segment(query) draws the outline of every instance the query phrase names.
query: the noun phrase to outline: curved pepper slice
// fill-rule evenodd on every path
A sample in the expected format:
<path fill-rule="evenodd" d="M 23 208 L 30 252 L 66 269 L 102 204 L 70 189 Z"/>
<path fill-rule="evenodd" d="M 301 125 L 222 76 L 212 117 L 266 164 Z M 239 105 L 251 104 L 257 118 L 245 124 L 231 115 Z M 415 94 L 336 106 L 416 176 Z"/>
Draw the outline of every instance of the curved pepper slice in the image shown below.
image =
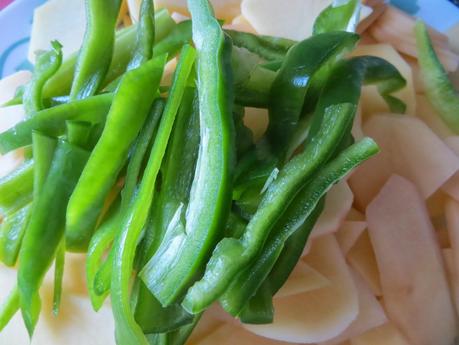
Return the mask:
<path fill-rule="evenodd" d="M 200 146 L 197 165 L 192 186 L 189 205 L 184 215 L 186 225 L 182 223 L 180 208 L 177 213 L 177 224 L 172 227 L 156 253 L 141 272 L 141 277 L 147 286 L 164 306 L 174 303 L 186 290 L 196 277 L 197 272 L 202 268 L 215 242 L 222 233 L 231 201 L 232 162 L 234 153 L 233 134 L 231 121 L 230 56 L 225 36 L 217 20 L 213 17 L 211 7 L 207 0 L 190 0 L 188 4 L 193 20 L 193 40 L 198 52 L 197 63 L 199 94 L 200 124 Z"/>
<path fill-rule="evenodd" d="M 94 229 L 105 199 L 115 182 L 117 176 L 127 158 L 128 152 L 144 123 L 150 109 L 155 98 L 166 60 L 166 56 L 160 56 L 125 74 L 116 92 L 101 136 L 90 157 L 86 166 L 70 199 L 67 212 L 66 227 L 66 238 L 68 249 L 79 251 L 84 250 L 87 246 Z"/>
<path fill-rule="evenodd" d="M 459 133 L 459 94 L 455 89 L 436 54 L 424 22 L 418 21 L 415 28 L 416 32 L 416 38 L 418 53 L 418 59 L 421 70 L 421 75 L 425 85 L 428 98 L 443 120 L 455 133 Z"/>
<path fill-rule="evenodd" d="M 80 50 L 70 93 L 70 99 L 73 100 L 86 98 L 96 93 L 99 89 L 105 77 L 111 62 L 115 37 L 115 28 L 121 4 L 121 0 L 111 0 L 102 2 L 99 0 L 85 0 L 87 19 L 87 25 L 83 44 Z"/>

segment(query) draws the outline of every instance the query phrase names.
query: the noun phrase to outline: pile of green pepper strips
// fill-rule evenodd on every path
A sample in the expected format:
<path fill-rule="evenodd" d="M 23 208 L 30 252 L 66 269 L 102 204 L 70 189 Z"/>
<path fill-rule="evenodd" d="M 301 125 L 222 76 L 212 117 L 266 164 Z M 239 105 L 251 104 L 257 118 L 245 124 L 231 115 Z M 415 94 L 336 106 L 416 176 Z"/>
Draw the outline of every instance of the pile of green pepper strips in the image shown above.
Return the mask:
<path fill-rule="evenodd" d="M 28 117 L 0 136 L 1 154 L 23 147 L 27 159 L 17 170 L 0 180 L 0 213 L 4 219 L 0 229 L 0 259 L 9 267 L 19 262 L 17 285 L 0 309 L 0 330 L 19 309 L 31 336 L 40 314 L 39 290 L 48 269 L 55 263 L 54 312 L 59 313 L 65 251 L 87 252 L 87 284 L 94 310 L 98 310 L 110 294 L 116 326 L 117 344 L 183 344 L 207 308 L 217 300 L 227 312 L 247 323 L 272 323 L 273 312 L 272 298 L 291 273 L 323 208 L 326 191 L 379 149 L 369 137 L 354 143 L 351 131 L 362 85 L 375 84 L 393 111 L 403 112 L 405 105 L 391 94 L 405 86 L 405 80 L 389 62 L 372 56 L 346 58 L 360 38 L 350 30 L 361 5 L 355 0 L 338 7 L 330 6 L 316 19 L 313 36 L 301 42 L 222 29 L 207 0 L 188 0 L 192 19 L 176 24 L 165 10 L 154 13 L 152 0 L 143 0 L 138 24 L 116 31 L 116 23 L 121 0 L 86 0 L 88 24 L 81 51 L 63 62 L 60 43 L 53 41 L 51 50 L 38 56 L 32 80 L 8 104 L 23 104 Z M 250 130 L 242 123 L 246 106 L 269 109 L 269 126 L 263 138 L 255 144 Z M 166 63 L 177 56 L 178 61 L 170 86 L 161 84 Z"/>

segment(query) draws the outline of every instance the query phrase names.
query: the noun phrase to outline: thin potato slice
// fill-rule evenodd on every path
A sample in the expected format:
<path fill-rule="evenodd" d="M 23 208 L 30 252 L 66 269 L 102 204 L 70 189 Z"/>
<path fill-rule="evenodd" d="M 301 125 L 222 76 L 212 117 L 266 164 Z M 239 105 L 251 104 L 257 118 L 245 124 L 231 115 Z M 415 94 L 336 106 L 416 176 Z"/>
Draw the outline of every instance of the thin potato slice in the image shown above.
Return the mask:
<path fill-rule="evenodd" d="M 241 0 L 209 0 L 213 6 L 217 18 L 221 19 L 230 20 L 238 16 L 241 12 L 240 8 Z M 167 8 L 171 12 L 177 12 L 189 16 L 189 13 L 187 7 L 187 0 L 155 0 L 155 8 Z M 130 0 L 132 1 L 136 1 L 140 2 L 140 0 Z"/>
<path fill-rule="evenodd" d="M 387 323 L 379 327 L 373 329 L 355 338 L 351 339 L 351 345 L 411 345 L 397 328 L 391 323 Z"/>
<path fill-rule="evenodd" d="M 333 235 L 326 235 L 315 239 L 310 252 L 305 259 L 306 263 L 330 280 L 330 284 L 323 288 L 292 296 L 281 298 L 275 298 L 274 303 L 275 310 L 274 323 L 267 325 L 243 325 L 248 329 L 256 334 L 277 340 L 301 343 L 311 343 L 325 341 L 336 337 L 348 327 L 355 319 L 358 313 L 358 299 L 356 287 L 338 244 Z"/>
<path fill-rule="evenodd" d="M 459 202 L 450 198 L 446 203 L 445 208 L 445 213 L 447 225 L 447 229 L 451 246 L 450 265 L 449 264 L 450 279 L 454 288 L 452 291 L 455 298 L 456 306 L 459 313 L 459 301 L 458 297 L 459 281 Z"/>
<path fill-rule="evenodd" d="M 311 239 L 331 233 L 336 232 L 345 218 L 352 206 L 353 200 L 353 194 L 346 181 L 341 181 L 330 189 L 326 197 L 324 210 L 319 217 L 310 235 Z"/>
<path fill-rule="evenodd" d="M 364 132 L 375 140 L 381 148 L 381 153 L 364 164 L 349 178 L 349 183 L 354 193 L 357 205 L 362 209 L 370 202 L 390 176 L 394 173 L 406 177 L 415 183 L 424 198 L 428 198 L 436 191 L 452 176 L 459 170 L 459 159 L 449 147 L 426 125 L 416 117 L 385 114 L 372 117 L 364 126 Z"/>
<path fill-rule="evenodd" d="M 35 10 L 34 15 L 31 38 L 29 49 L 28 58 L 33 64 L 35 61 L 35 52 L 42 50 L 49 50 L 51 40 L 58 40 L 63 46 L 62 50 L 64 58 L 77 51 L 82 44 L 86 26 L 85 2 L 80 0 L 51 0 L 46 2 Z"/>
<path fill-rule="evenodd" d="M 413 82 L 413 76 L 411 68 L 407 62 L 403 58 L 391 45 L 379 43 L 381 44 L 371 44 L 359 45 L 356 50 L 352 52 L 352 56 L 359 56 L 370 55 L 382 58 L 394 65 L 405 79 L 407 83 L 405 87 L 393 95 L 405 102 L 407 107 L 406 112 L 407 114 L 414 115 L 416 110 L 416 105 L 415 92 Z M 372 114 L 389 111 L 388 106 L 379 94 L 375 86 L 364 86 L 361 98 L 361 105 L 364 117 L 367 117 Z"/>
<path fill-rule="evenodd" d="M 450 178 L 442 187 L 442 191 L 446 193 L 453 198 L 458 201 L 459 201 L 459 172 L 458 172 Z M 453 137 L 449 137 L 444 140 L 447 145 L 455 152 L 458 157 L 459 155 L 459 136 L 451 136 Z"/>
<path fill-rule="evenodd" d="M 334 345 L 346 340 L 362 334 L 369 330 L 382 325 L 387 322 L 387 318 L 383 309 L 366 283 L 359 274 L 354 271 L 351 271 L 358 291 L 359 299 L 359 313 L 357 319 L 342 333 L 337 337 L 331 340 L 318 344 L 321 345 Z"/>
<path fill-rule="evenodd" d="M 445 123 L 432 106 L 425 95 L 416 95 L 416 115 L 432 129 L 440 138 L 444 138 L 449 137 L 454 135 L 454 133 Z"/>
<path fill-rule="evenodd" d="M 267 109 L 263 109 L 247 107 L 245 109 L 245 115 L 243 120 L 245 125 L 252 130 L 255 141 L 258 141 L 263 135 L 265 133 L 268 126 L 268 113 Z"/>
<path fill-rule="evenodd" d="M 459 270 L 456 265 L 454 256 L 455 254 L 453 249 L 449 248 L 444 248 L 446 249 L 442 249 L 442 253 L 445 264 L 447 274 L 448 278 L 448 282 L 451 290 L 454 302 L 455 302 L 456 312 L 459 313 Z"/>
<path fill-rule="evenodd" d="M 384 303 L 388 316 L 401 330 L 413 344 L 425 345 L 438 344 L 452 344 L 456 336 L 456 317 L 453 306 L 439 247 L 434 236 L 434 230 L 430 222 L 425 204 L 415 185 L 402 177 L 393 175 L 378 195 L 367 208 L 367 219 L 369 232 L 376 256 L 380 273 Z"/>
<path fill-rule="evenodd" d="M 330 281 L 320 273 L 304 262 L 300 260 L 297 264 L 286 282 L 278 292 L 275 296 L 277 298 L 290 296 L 322 288 L 330 284 Z"/>
<path fill-rule="evenodd" d="M 336 237 L 338 242 L 345 256 L 349 251 L 355 244 L 365 229 L 366 229 L 367 225 L 366 221 L 353 221 L 346 220 L 342 224 L 338 231 L 337 230 Z"/>
<path fill-rule="evenodd" d="M 31 78 L 31 72 L 27 71 L 19 71 L 15 73 L 0 80 L 0 105 L 5 103 L 14 98 L 17 88 L 29 82 Z M 4 119 L 5 118 L 0 118 L 0 126 Z"/>
<path fill-rule="evenodd" d="M 351 267 L 360 274 L 367 283 L 373 292 L 374 295 L 381 296 L 382 292 L 380 279 L 374 251 L 367 231 L 365 230 L 358 239 L 353 247 L 348 252 L 346 257 Z"/>

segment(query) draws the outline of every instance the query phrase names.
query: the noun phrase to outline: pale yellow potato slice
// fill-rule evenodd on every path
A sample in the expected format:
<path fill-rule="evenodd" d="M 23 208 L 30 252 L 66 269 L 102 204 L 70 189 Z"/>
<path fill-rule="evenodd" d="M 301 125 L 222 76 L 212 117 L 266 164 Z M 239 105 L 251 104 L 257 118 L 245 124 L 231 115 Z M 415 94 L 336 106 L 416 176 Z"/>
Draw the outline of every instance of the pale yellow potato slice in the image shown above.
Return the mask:
<path fill-rule="evenodd" d="M 442 187 L 442 191 L 444 192 L 456 200 L 459 201 L 459 172 L 455 172 L 457 173 L 451 177 Z M 459 136 L 453 136 L 444 139 L 445 143 L 455 152 L 458 157 L 459 155 Z"/>
<path fill-rule="evenodd" d="M 346 257 L 351 267 L 359 273 L 367 283 L 373 292 L 374 295 L 378 296 L 382 296 L 380 279 L 374 251 L 369 238 L 368 231 L 365 230 L 353 246 L 348 252 Z"/>
<path fill-rule="evenodd" d="M 416 110 L 416 102 L 412 71 L 409 64 L 402 57 L 391 45 L 381 43 L 379 44 L 361 44 L 352 52 L 352 56 L 362 56 L 367 55 L 376 56 L 384 59 L 393 64 L 405 79 L 407 83 L 405 87 L 393 95 L 404 101 L 407 107 L 406 112 L 408 114 L 414 115 Z M 365 118 L 372 114 L 389 111 L 389 108 L 383 99 L 379 94 L 375 86 L 365 86 L 363 88 L 360 102 L 365 122 Z"/>
<path fill-rule="evenodd" d="M 347 329 L 334 339 L 317 344 L 320 345 L 335 345 L 341 342 L 362 334 L 369 330 L 382 325 L 387 322 L 387 318 L 383 309 L 367 284 L 357 272 L 351 270 L 358 292 L 359 300 L 359 312 L 358 316 Z"/>
<path fill-rule="evenodd" d="M 346 217 L 347 214 L 351 208 L 354 198 L 351 190 L 346 181 L 343 180 L 331 188 L 326 196 L 324 209 L 320 215 L 311 233 L 310 237 L 311 239 L 331 233 L 336 232 Z"/>
<path fill-rule="evenodd" d="M 448 281 L 453 298 L 455 304 L 456 312 L 459 313 L 459 269 L 457 265 L 457 258 L 455 258 L 455 249 L 447 248 L 442 249 L 442 253 L 445 264 L 448 280 Z"/>
<path fill-rule="evenodd" d="M 52 297 L 53 291 L 52 274 L 48 273 L 41 291 L 42 301 L 42 312 L 31 343 L 28 336 L 20 314 L 16 314 L 12 320 L 0 334 L 0 344 L 29 345 L 52 345 L 56 344 L 75 345 L 115 345 L 113 318 L 109 306 L 104 305 L 98 313 L 93 311 L 89 298 L 77 295 L 67 290 L 68 285 L 65 278 L 60 314 L 56 317 L 52 314 Z M 16 283 L 16 271 L 0 264 L 0 280 L 1 284 L 0 295 L 0 304 L 4 300 Z"/>
<path fill-rule="evenodd" d="M 428 198 L 440 188 L 450 178 L 459 170 L 459 159 L 455 154 L 426 124 L 416 117 L 396 114 L 379 114 L 371 117 L 364 125 L 364 133 L 373 138 L 381 148 L 381 152 L 375 157 L 369 160 L 355 171 L 349 180 L 357 205 L 362 209 L 371 201 L 390 176 L 394 173 L 408 178 L 416 184 L 424 198 Z"/>
<path fill-rule="evenodd" d="M 336 237 L 342 251 L 346 255 L 349 251 L 355 244 L 367 226 L 366 221 L 353 221 L 345 220 L 340 227 L 336 233 Z"/>
<path fill-rule="evenodd" d="M 351 339 L 351 345 L 411 345 L 397 328 L 390 322 L 378 327 L 373 329 L 361 335 Z"/>
<path fill-rule="evenodd" d="M 420 345 L 443 344 L 452 344 L 457 334 L 457 321 L 439 247 L 434 236 L 434 229 L 430 222 L 424 201 L 416 186 L 405 178 L 393 174 L 378 195 L 368 207 L 366 212 L 369 232 L 374 249 L 380 275 L 385 308 L 389 319 L 397 325 L 411 343 Z"/>
<path fill-rule="evenodd" d="M 27 71 L 19 71 L 15 73 L 0 80 L 0 105 L 5 103 L 14 98 L 16 91 L 18 87 L 26 84 L 30 81 L 31 77 L 31 72 Z M 3 120 L 0 117 L 0 124 Z"/>
<path fill-rule="evenodd" d="M 300 260 L 297 264 L 286 282 L 282 287 L 276 294 L 276 298 L 285 297 L 307 292 L 313 290 L 322 288 L 330 284 L 330 280 L 313 268 L 305 263 L 304 261 Z"/>
<path fill-rule="evenodd" d="M 269 118 L 267 109 L 263 109 L 247 107 L 245 109 L 245 115 L 243 120 L 245 125 L 252 130 L 255 141 L 258 141 L 263 135 L 265 133 L 268 126 Z"/>
<path fill-rule="evenodd" d="M 51 40 L 58 40 L 63 46 L 62 50 L 64 58 L 77 51 L 80 47 L 84 36 L 86 25 L 85 6 L 83 0 L 51 0 L 46 2 L 41 6 L 35 9 L 32 28 L 31 39 L 29 47 L 28 58 L 33 64 L 36 58 L 35 53 L 38 51 L 49 50 Z"/>
<path fill-rule="evenodd" d="M 249 330 L 256 334 L 276 340 L 300 343 L 312 343 L 324 341 L 334 338 L 342 332 L 356 319 L 358 312 L 358 296 L 355 284 L 336 240 L 333 235 L 325 235 L 314 240 L 310 253 L 304 259 L 306 263 L 326 277 L 331 282 L 326 287 L 287 297 L 274 299 L 275 314 L 273 323 L 268 325 L 243 325 Z"/>
<path fill-rule="evenodd" d="M 217 18 L 221 19 L 230 20 L 236 17 L 241 13 L 240 8 L 241 0 L 210 0 L 215 12 Z M 167 8 L 171 12 L 176 12 L 190 16 L 187 8 L 187 0 L 155 0 L 155 8 Z M 140 3 L 140 0 L 131 0 L 128 2 L 135 2 Z"/>
<path fill-rule="evenodd" d="M 459 296 L 458 292 L 459 288 L 459 202 L 450 198 L 446 203 L 445 208 L 445 214 L 447 226 L 447 229 L 451 246 L 451 250 L 447 263 L 449 263 L 449 269 L 451 285 L 454 287 L 453 292 L 454 299 L 456 303 L 456 307 L 459 313 Z"/>
<path fill-rule="evenodd" d="M 25 115 L 24 107 L 21 105 L 16 105 L 14 106 L 4 107 L 0 107 L 0 133 L 5 131 L 9 129 L 19 122 L 24 119 Z M 15 169 L 23 161 L 23 157 L 22 150 L 20 149 L 11 152 L 5 155 L 0 155 L 0 178 L 6 175 Z"/>

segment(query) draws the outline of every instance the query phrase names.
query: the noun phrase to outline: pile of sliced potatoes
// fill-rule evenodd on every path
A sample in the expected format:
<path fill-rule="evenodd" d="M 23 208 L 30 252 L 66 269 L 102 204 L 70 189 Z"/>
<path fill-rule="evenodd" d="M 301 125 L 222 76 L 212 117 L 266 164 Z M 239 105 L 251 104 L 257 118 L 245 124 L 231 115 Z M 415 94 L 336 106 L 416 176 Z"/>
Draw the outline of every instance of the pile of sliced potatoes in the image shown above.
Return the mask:
<path fill-rule="evenodd" d="M 369 0 L 363 8 L 359 29 L 363 39 L 353 55 L 378 55 L 395 65 L 407 81 L 407 86 L 396 95 L 407 104 L 407 114 L 402 117 L 391 113 L 374 87 L 364 87 L 358 116 L 352 131 L 356 138 L 366 135 L 374 138 L 382 148 L 382 152 L 332 189 L 327 197 L 325 209 L 314 229 L 303 256 L 286 284 L 275 297 L 275 317 L 273 325 L 243 325 L 228 316 L 216 305 L 206 312 L 188 343 L 199 345 L 267 345 L 295 343 L 329 345 L 451 345 L 458 334 L 457 328 L 459 305 L 459 138 L 446 127 L 427 101 L 419 75 L 413 29 L 414 19 L 378 0 Z M 32 345 L 64 344 L 107 345 L 114 344 L 114 326 L 108 302 L 97 314 L 92 309 L 85 289 L 84 256 L 69 254 L 66 261 L 62 307 L 58 317 L 52 316 L 52 269 L 42 291 L 44 312 L 35 332 Z M 313 22 L 318 13 L 330 4 L 332 0 L 212 0 L 216 15 L 226 20 L 227 26 L 234 29 L 300 40 L 310 36 Z M 63 44 L 64 55 L 68 56 L 79 48 L 85 32 L 84 0 L 50 0 L 35 11 L 29 58 L 33 63 L 36 50 L 48 49 L 50 40 L 57 39 Z M 436 50 L 449 73 L 457 71 L 459 60 L 459 36 L 457 27 L 451 30 L 450 37 L 431 30 Z M 29 345 L 28 335 L 18 314 L 0 335 L 0 344 Z M 16 88 L 30 80 L 30 72 L 21 71 L 0 81 L 0 104 L 11 98 Z M 266 129 L 266 110 L 247 109 L 245 121 L 254 131 L 256 137 Z M 126 0 L 118 24 L 126 26 L 138 20 L 140 0 Z M 179 21 L 187 16 L 186 0 L 155 0 L 156 8 L 167 7 Z M 21 105 L 8 108 L 8 116 L 3 116 L 5 109 L 0 108 L 0 131 L 4 131 L 25 116 Z M 0 301 L 5 300 L 16 279 L 14 270 L 0 266 Z M 16 167 L 22 159 L 20 151 L 0 157 L 0 177 Z"/>

